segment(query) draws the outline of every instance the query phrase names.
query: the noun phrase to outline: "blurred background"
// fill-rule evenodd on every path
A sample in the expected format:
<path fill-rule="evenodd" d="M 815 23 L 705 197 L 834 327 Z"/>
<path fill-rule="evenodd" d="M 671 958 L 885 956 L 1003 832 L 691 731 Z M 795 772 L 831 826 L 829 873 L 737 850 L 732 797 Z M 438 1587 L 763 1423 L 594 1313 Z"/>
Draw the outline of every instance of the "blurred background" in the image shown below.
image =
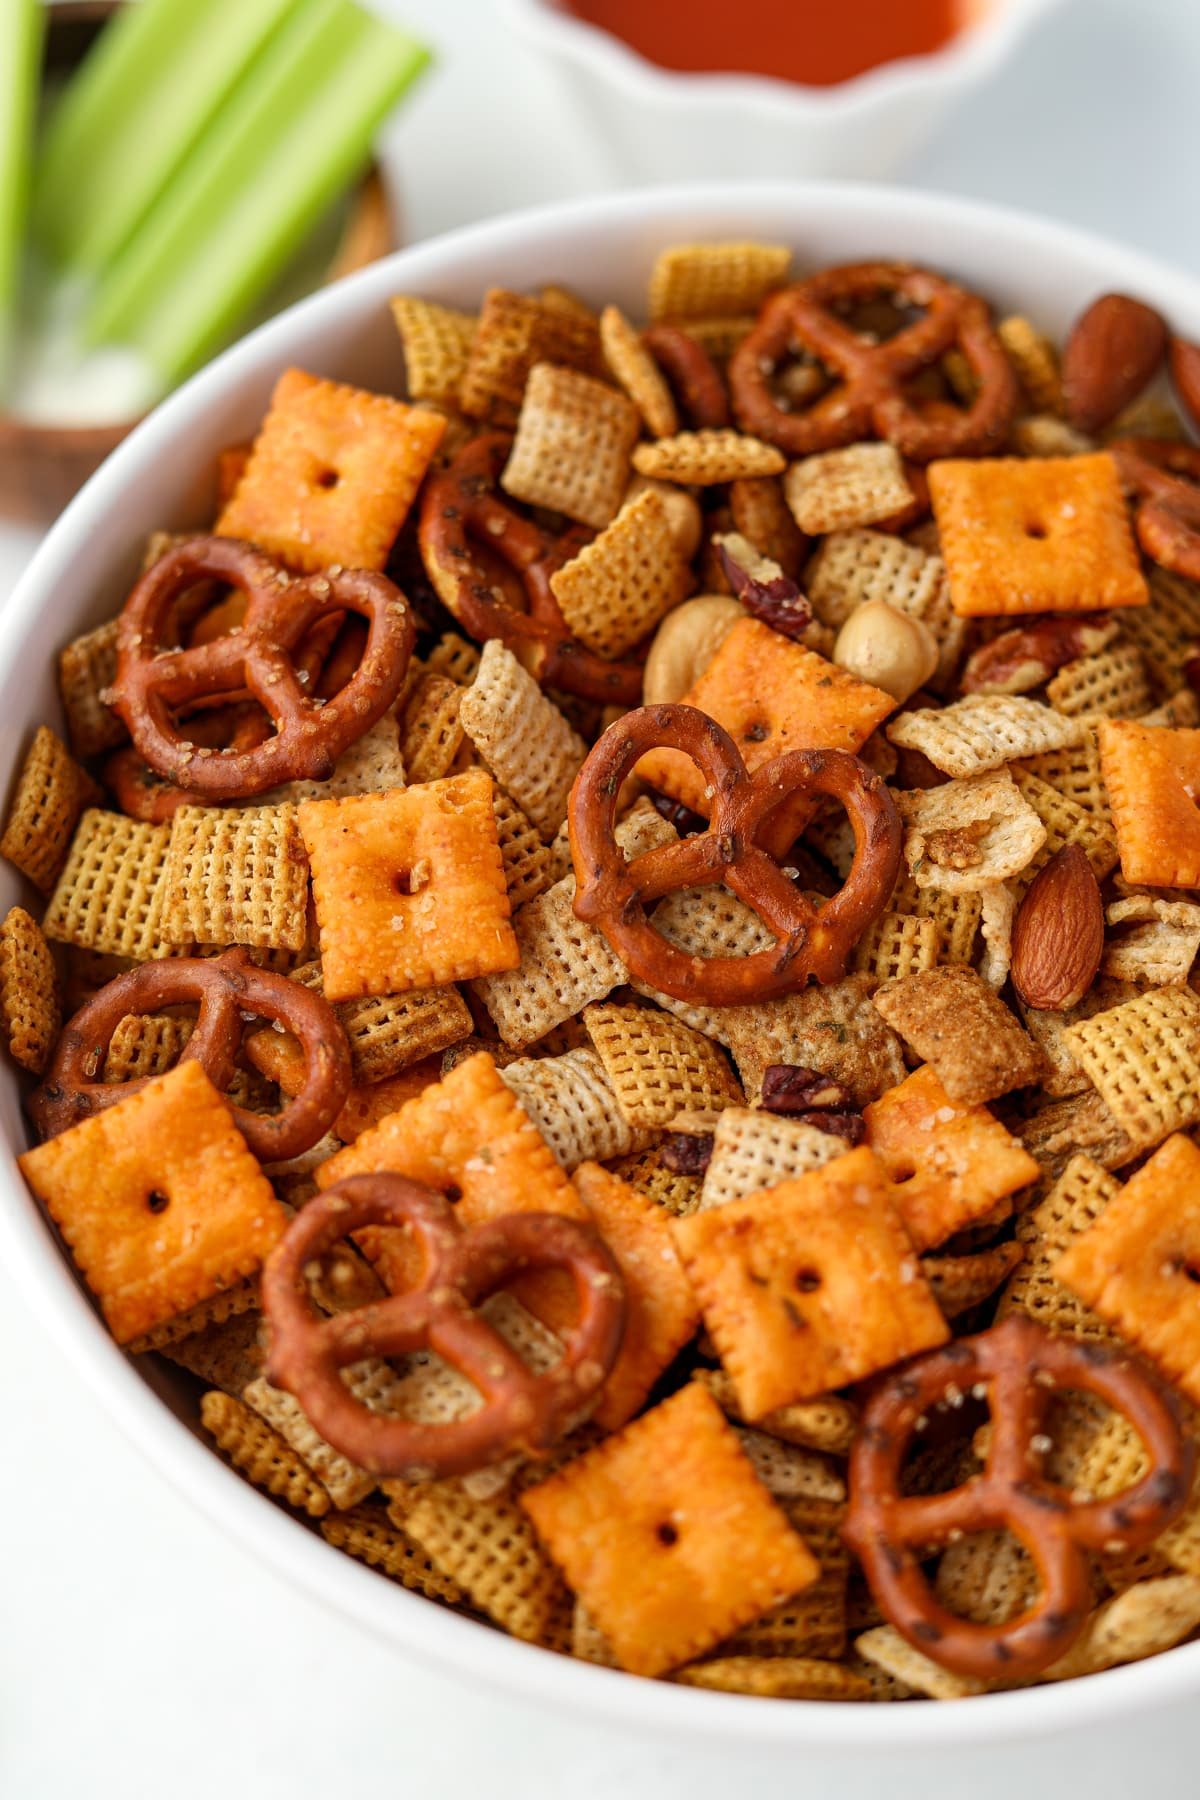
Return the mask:
<path fill-rule="evenodd" d="M 1114 236 L 1200 274 L 1190 203 L 1199 159 L 1194 117 L 1200 84 L 1200 0 L 1001 0 L 939 65 L 806 95 L 779 85 L 721 92 L 657 72 L 535 0 L 361 0 L 373 17 L 394 29 L 360 113 L 382 123 L 339 144 L 335 199 L 321 189 L 335 156 L 326 120 L 345 122 L 346 98 L 301 86 L 288 122 L 313 155 L 306 201 L 320 215 L 283 273 L 240 309 L 242 319 L 368 255 L 512 209 L 655 179 L 851 175 L 1001 201 Z M 0 1519 L 0 1792 L 17 1800 L 80 1793 L 254 1794 L 260 1800 L 313 1793 L 445 1795 L 724 1795 L 739 1769 L 699 1748 L 693 1758 L 529 1711 L 402 1663 L 257 1568 L 143 1467 L 112 1425 L 99 1417 L 0 1269 L 0 1365 L 8 1371 L 5 1504 Z M 122 428 L 58 346 L 34 385 L 16 329 L 0 438 L 0 604 L 80 468 L 80 435 Z M 844 21 L 860 49 L 871 31 L 925 16 L 919 0 L 722 0 L 746 71 L 774 68 L 781 21 Z M 1139 1742 L 1110 1746 L 1086 1774 L 1093 1795 L 1123 1794 L 1148 1773 L 1191 1792 L 1195 1749 L 1148 1723 Z M 255 243 L 256 184 L 276 163 L 251 133 L 243 165 L 201 171 L 213 184 L 191 197 L 210 237 L 209 287 L 236 214 Z M 668 32 L 682 62 L 697 55 L 707 0 L 628 0 L 607 15 Z M 202 355 L 206 328 L 176 300 L 170 313 L 179 365 L 118 391 L 130 414 Z M 1016 1745 L 952 1777 L 977 1800 L 1001 1800 L 1021 1778 Z M 136 262 L 121 291 L 111 245 L 88 278 L 115 318 L 133 319 L 146 290 Z M 804 1772 L 807 1792 L 851 1800 L 880 1786 L 814 1762 Z M 287 8 L 283 0 L 220 0 L 223 29 L 239 35 Z M 53 305 L 24 268 L 21 308 L 75 320 L 82 289 L 65 280 Z M 69 232 L 99 227 L 69 175 L 56 203 Z M 905 1793 L 949 1793 L 924 1770 L 896 1768 Z M 1080 1775 L 1046 1749 L 1044 1794 Z M 144 252 L 143 272 L 176 255 L 166 229 Z M 11 25 L 11 55 L 24 0 L 0 0 L 0 34 Z M 125 345 L 136 357 L 165 340 L 160 321 Z M 0 155 L 0 231 L 14 207 Z M 361 187 L 372 137 L 380 190 Z M 11 86 L 0 137 L 20 127 Z M 242 304 L 231 288 L 218 342 Z M 217 33 L 206 47 L 219 66 L 228 42 Z M 302 0 L 328 9 L 331 32 L 340 0 Z M 201 0 L 165 0 L 183 17 Z M 136 142 L 122 181 L 138 176 Z"/>

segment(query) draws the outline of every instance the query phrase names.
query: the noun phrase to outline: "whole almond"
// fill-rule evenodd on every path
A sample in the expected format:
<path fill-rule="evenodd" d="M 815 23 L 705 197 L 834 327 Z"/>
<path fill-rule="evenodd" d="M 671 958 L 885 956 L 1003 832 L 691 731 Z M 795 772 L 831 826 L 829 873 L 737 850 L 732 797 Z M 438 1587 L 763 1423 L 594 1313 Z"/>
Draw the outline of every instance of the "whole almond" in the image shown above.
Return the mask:
<path fill-rule="evenodd" d="M 1090 433 L 1109 423 L 1140 394 L 1160 365 L 1166 348 L 1167 330 L 1161 315 L 1140 301 L 1121 294 L 1108 294 L 1097 299 L 1075 322 L 1063 352 L 1062 375 L 1067 421 L 1078 430 Z"/>
<path fill-rule="evenodd" d="M 1172 381 L 1176 395 L 1193 425 L 1200 430 L 1200 345 L 1173 336 L 1170 347 L 1169 364 Z"/>
<path fill-rule="evenodd" d="M 1011 974 L 1015 991 L 1026 1005 L 1037 1010 L 1063 1011 L 1079 1003 L 1090 987 L 1098 970 L 1104 946 L 1104 912 L 1098 882 L 1086 855 L 1077 844 L 1070 844 L 1053 856 L 1035 878 L 1017 911 L 1013 926 Z"/>

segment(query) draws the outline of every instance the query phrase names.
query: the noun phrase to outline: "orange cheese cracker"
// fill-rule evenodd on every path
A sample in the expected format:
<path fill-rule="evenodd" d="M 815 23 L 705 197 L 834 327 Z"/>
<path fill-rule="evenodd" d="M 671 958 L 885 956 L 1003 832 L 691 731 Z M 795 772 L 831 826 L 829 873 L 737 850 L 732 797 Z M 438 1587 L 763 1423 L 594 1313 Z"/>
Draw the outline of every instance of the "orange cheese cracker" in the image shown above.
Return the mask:
<path fill-rule="evenodd" d="M 855 753 L 896 706 L 892 697 L 755 619 L 738 620 L 682 702 L 700 709 L 726 728 L 751 772 L 783 753 L 799 748 L 837 748 Z M 646 782 L 706 817 L 709 810 L 704 774 L 679 751 L 667 748 L 652 750 L 638 762 L 637 774 Z"/>
<path fill-rule="evenodd" d="M 598 1163 L 587 1162 L 576 1170 L 573 1178 L 579 1194 L 620 1268 L 625 1286 L 626 1322 L 621 1349 L 593 1417 L 598 1424 L 611 1431 L 624 1424 L 643 1404 L 655 1381 L 692 1337 L 699 1324 L 699 1308 L 676 1253 L 666 1211 Z"/>
<path fill-rule="evenodd" d="M 187 1061 L 106 1111 L 102 1111 L 19 1158 L 25 1178 L 60 1230 L 118 1342 L 126 1345 L 255 1272 L 286 1226 L 287 1216 L 234 1124 L 230 1112 L 197 1062 Z"/>
<path fill-rule="evenodd" d="M 218 534 L 249 540 L 301 571 L 314 572 L 333 566 L 381 570 L 445 430 L 445 419 L 435 412 L 293 369 L 281 376 L 243 474 L 217 522 Z"/>
<path fill-rule="evenodd" d="M 820 1579 L 820 1565 L 758 1478 L 713 1398 L 692 1382 L 668 1400 L 522 1496 L 520 1502 L 567 1581 L 601 1629 L 621 1667 L 644 1676 L 656 1676 L 703 1653 L 742 1626 Z"/>
<path fill-rule="evenodd" d="M 1200 888 L 1200 729 L 1149 728 L 1131 719 L 1099 721 L 1098 731 L 1101 768 L 1116 834 L 1122 873 L 1128 882 L 1165 887 Z"/>
<path fill-rule="evenodd" d="M 1052 1269 L 1053 1276 L 1152 1361 L 1194 1402 L 1200 1405 L 1200 1149 L 1188 1138 L 1178 1133 L 1168 1139 L 1108 1203 L 1094 1224 L 1077 1236 Z"/>
<path fill-rule="evenodd" d="M 1067 457 L 948 460 L 930 464 L 929 485 L 955 612 L 961 616 L 1070 612 L 1145 605 L 1149 599 L 1115 462 L 1107 452 Z"/>
<path fill-rule="evenodd" d="M 1040 1177 L 1040 1165 L 984 1106 L 952 1102 L 933 1068 L 926 1064 L 864 1109 L 868 1143 L 894 1185 L 893 1198 L 913 1242 L 920 1250 L 930 1248 L 993 1212 L 999 1202 Z"/>
<path fill-rule="evenodd" d="M 317 1171 L 318 1186 L 323 1189 L 349 1175 L 390 1170 L 449 1194 L 458 1201 L 459 1218 L 467 1225 L 515 1211 L 549 1211 L 585 1219 L 587 1211 L 540 1133 L 500 1076 L 490 1055 L 480 1051 L 358 1136 L 354 1143 L 328 1159 Z M 412 1279 L 407 1235 L 383 1227 L 364 1234 L 363 1243 L 391 1287 L 402 1288 Z"/>
<path fill-rule="evenodd" d="M 896 1207 L 887 1174 L 871 1150 L 864 1146 L 790 1180 L 673 1222 L 672 1229 L 709 1332 L 734 1383 L 743 1416 L 754 1421 L 777 1407 L 825 1393 L 947 1340 L 949 1329 L 922 1275 L 919 1263 Z"/>
<path fill-rule="evenodd" d="M 299 823 L 310 858 L 326 998 L 333 1002 L 373 994 L 392 994 L 512 969 L 519 961 L 493 805 L 491 779 L 484 771 L 470 770 L 437 782 L 379 793 L 302 803 Z"/>

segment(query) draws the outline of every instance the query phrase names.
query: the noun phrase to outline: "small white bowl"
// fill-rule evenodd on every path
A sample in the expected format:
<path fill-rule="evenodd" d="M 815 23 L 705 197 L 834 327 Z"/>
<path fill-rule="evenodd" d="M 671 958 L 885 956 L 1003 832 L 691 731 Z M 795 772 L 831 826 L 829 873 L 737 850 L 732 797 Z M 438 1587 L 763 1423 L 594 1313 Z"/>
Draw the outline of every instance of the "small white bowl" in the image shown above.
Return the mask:
<path fill-rule="evenodd" d="M 611 33 L 564 11 L 557 0 L 500 0 L 511 28 L 555 67 L 580 111 L 588 118 L 628 182 L 818 177 L 875 178 L 887 175 L 934 131 L 950 108 L 1003 66 L 1030 30 L 1062 0 L 980 0 L 979 17 L 944 48 L 932 54 L 890 62 L 836 86 L 808 87 L 762 75 L 675 72 L 650 62 Z M 850 0 L 813 0 L 820 5 L 848 4 Z"/>
<path fill-rule="evenodd" d="M 304 301 L 223 355 L 163 404 L 105 463 L 55 526 L 0 615 L 0 771 L 7 787 L 38 722 L 62 725 L 54 681 L 55 652 L 65 640 L 116 613 L 138 568 L 141 547 L 151 530 L 199 527 L 211 516 L 213 460 L 218 449 L 252 434 L 280 370 L 293 363 L 331 377 L 402 392 L 402 359 L 387 300 L 400 291 L 471 307 L 490 284 L 529 289 L 562 278 L 595 302 L 612 299 L 635 315 L 642 308 L 651 261 L 665 243 L 744 236 L 792 243 L 801 269 L 866 257 L 906 258 L 952 272 L 1008 310 L 1017 308 L 1056 334 L 1101 290 L 1124 289 L 1158 305 L 1184 335 L 1200 339 L 1200 283 L 1096 237 L 997 208 L 895 190 L 836 184 L 759 184 L 665 189 L 591 199 L 503 218 L 412 247 Z M 317 1532 L 249 1486 L 208 1448 L 198 1428 L 193 1383 L 176 1370 L 124 1356 L 107 1334 L 17 1169 L 13 1156 L 28 1144 L 18 1080 L 7 1062 L 0 1069 L 0 1257 L 98 1401 L 165 1477 L 253 1555 L 409 1656 L 518 1694 L 555 1713 L 586 1714 L 681 1745 L 702 1738 L 737 1750 L 826 1749 L 860 1760 L 899 1748 L 943 1754 L 1129 1719 L 1200 1698 L 1200 1642 L 1124 1669 L 1054 1686 L 946 1704 L 871 1706 L 779 1702 L 721 1695 L 626 1676 L 531 1647 L 405 1591 L 326 1545 Z M 15 902 L 35 910 L 37 900 L 7 863 L 0 868 L 0 914 Z"/>

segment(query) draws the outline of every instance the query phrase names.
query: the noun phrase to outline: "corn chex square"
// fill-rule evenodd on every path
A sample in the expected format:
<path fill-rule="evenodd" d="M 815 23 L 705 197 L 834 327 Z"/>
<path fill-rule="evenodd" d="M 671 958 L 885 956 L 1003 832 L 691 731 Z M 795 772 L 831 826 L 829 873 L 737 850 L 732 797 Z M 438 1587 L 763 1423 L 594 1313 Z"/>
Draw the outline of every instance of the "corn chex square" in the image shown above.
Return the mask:
<path fill-rule="evenodd" d="M 753 1194 L 696 1213 L 672 1225 L 682 1261 L 697 1296 L 707 1328 L 734 1383 L 743 1416 L 754 1422 L 777 1407 L 823 1394 L 947 1340 L 948 1327 L 922 1276 L 917 1256 L 896 1207 L 889 1179 L 873 1152 L 865 1146 L 836 1157 L 821 1168 Z"/>
<path fill-rule="evenodd" d="M 819 1580 L 820 1566 L 757 1477 L 716 1404 L 704 1390 L 692 1382 L 668 1400 L 521 1496 L 520 1503 L 556 1563 L 607 1639 L 620 1665 L 633 1673 L 656 1676 L 704 1652 L 759 1615 Z"/>
<path fill-rule="evenodd" d="M 471 1495 L 460 1482 L 445 1481 L 429 1484 L 410 1502 L 392 1501 L 388 1517 L 425 1552 L 439 1572 L 464 1591 L 474 1608 L 488 1616 L 516 1638 L 563 1651 L 569 1642 L 571 1601 L 558 1573 L 541 1548 L 527 1519 L 507 1496 L 482 1500 Z"/>
<path fill-rule="evenodd" d="M 333 1001 L 426 988 L 517 966 L 519 960 L 492 803 L 492 781 L 483 771 L 474 770 L 423 786 L 332 801 L 304 802 L 299 811 L 300 827 L 311 862 L 326 997 Z"/>
<path fill-rule="evenodd" d="M 591 1046 L 583 1046 L 556 1056 L 523 1058 L 507 1063 L 500 1072 L 502 1081 L 512 1090 L 563 1167 L 569 1171 L 585 1160 L 606 1160 L 648 1147 L 652 1135 L 631 1126 L 621 1113 L 601 1059 Z"/>
<path fill-rule="evenodd" d="M 999 1203 L 1040 1177 L 1040 1165 L 984 1106 L 969 1106 L 952 1102 L 934 1070 L 926 1064 L 865 1108 L 866 1141 L 895 1186 L 893 1199 L 914 1244 L 922 1250 L 934 1247 L 969 1226 L 993 1214 Z"/>
<path fill-rule="evenodd" d="M 647 489 L 625 504 L 598 537 L 550 577 L 550 587 L 572 634 L 599 656 L 615 659 L 634 647 L 687 592 L 691 583 L 690 571 L 677 549 L 674 528 L 666 506 L 656 490 Z"/>
<path fill-rule="evenodd" d="M 793 257 L 788 247 L 751 241 L 725 241 L 669 246 L 658 253 L 649 280 L 649 308 L 652 319 L 709 317 L 728 318 L 755 313 L 768 294 L 786 282 Z"/>
<path fill-rule="evenodd" d="M 1070 1027 L 1064 1034 L 1066 1045 L 1089 1077 L 1116 1124 L 1136 1149 L 1145 1149 L 1200 1120 L 1200 997 L 1187 987 L 1168 987 L 1152 990 Z"/>
<path fill-rule="evenodd" d="M 42 1073 L 58 1038 L 62 1020 L 57 972 L 50 949 L 37 922 L 20 907 L 11 908 L 0 925 L 0 1032 L 13 1060 L 33 1074 Z"/>
<path fill-rule="evenodd" d="M 128 735 L 124 723 L 104 699 L 116 678 L 118 619 L 113 619 L 70 642 L 58 654 L 58 686 L 72 751 L 77 757 L 88 758 L 125 743 Z"/>
<path fill-rule="evenodd" d="M 1055 709 L 1069 714 L 1086 716 L 1103 715 L 1114 718 L 1132 718 L 1149 712 L 1154 700 L 1141 651 L 1132 643 L 1118 642 L 1100 652 L 1064 665 L 1047 684 L 1046 697 Z"/>
<path fill-rule="evenodd" d="M 450 407 L 457 406 L 459 391 L 478 323 L 476 316 L 412 296 L 395 296 L 390 305 L 404 351 L 407 396 L 411 400 L 424 400 Z"/>
<path fill-rule="evenodd" d="M 472 685 L 463 692 L 458 715 L 463 728 L 496 781 L 533 822 L 547 842 L 552 840 L 566 817 L 570 789 L 588 748 L 512 652 L 495 638 L 486 642 Z"/>
<path fill-rule="evenodd" d="M 952 602 L 960 616 L 1017 615 L 1145 606 L 1149 597 L 1116 465 L 1107 452 L 1060 458 L 1000 458 L 937 461 L 929 470 L 930 495 L 949 575 Z"/>
<path fill-rule="evenodd" d="M 671 436 L 678 428 L 678 413 L 670 387 L 636 329 L 614 304 L 606 306 L 600 317 L 601 344 L 606 364 L 612 376 L 636 406 L 650 434 L 656 437 Z"/>
<path fill-rule="evenodd" d="M 1200 1208 L 1200 1151 L 1189 1138 L 1173 1134 L 1109 1202 L 1096 1222 L 1077 1236 L 1053 1267 L 1052 1275 L 1147 1356 L 1196 1403 L 1200 1403 Z"/>
<path fill-rule="evenodd" d="M 589 374 L 599 373 L 599 341 L 596 320 L 590 315 L 553 306 L 531 297 L 496 287 L 487 291 L 459 391 L 459 406 L 468 416 L 508 430 L 517 422 L 529 373 L 537 363 L 560 365 Z"/>
<path fill-rule="evenodd" d="M 136 1093 L 20 1157 L 23 1175 L 58 1227 L 118 1343 L 128 1344 L 256 1272 L 285 1227 L 287 1217 L 235 1126 L 226 1106 L 197 1062 L 186 1062 Z"/>
<path fill-rule="evenodd" d="M 176 954 L 176 948 L 164 931 L 165 882 L 163 878 L 171 829 L 169 825 L 151 825 L 95 808 L 83 813 L 71 844 L 67 859 L 42 923 L 47 938 L 89 950 L 141 961 Z"/>
<path fill-rule="evenodd" d="M 1086 1153 L 1073 1156 L 1042 1201 L 1017 1221 L 1017 1239 L 1024 1251 L 1023 1260 L 1008 1280 L 997 1309 L 997 1320 L 1013 1312 L 1028 1316 L 1060 1335 L 1092 1341 L 1108 1341 L 1112 1335 L 1104 1322 L 1059 1281 L 1053 1269 L 1073 1242 L 1100 1219 L 1111 1200 L 1122 1190 L 1119 1181 Z"/>
<path fill-rule="evenodd" d="M 676 1114 L 687 1109 L 716 1110 L 741 1102 L 741 1089 L 726 1059 L 708 1038 L 666 1014 L 645 1006 L 612 1003 L 591 1005 L 584 1013 L 584 1023 L 610 1081 L 621 1114 L 634 1127 L 668 1127 Z"/>
<path fill-rule="evenodd" d="M 47 726 L 39 726 L 19 773 L 0 841 L 0 853 L 45 894 L 51 893 L 64 863 L 73 833 L 84 808 L 100 798 L 99 790 L 56 735 Z"/>
<path fill-rule="evenodd" d="M 823 1166 L 848 1149 L 845 1139 L 799 1119 L 778 1116 L 759 1109 L 730 1106 L 720 1114 L 713 1132 L 712 1150 L 696 1208 L 690 1210 L 704 1210 L 767 1189 Z"/>
<path fill-rule="evenodd" d="M 834 531 L 867 527 L 902 511 L 913 503 L 914 496 L 905 477 L 903 464 L 897 450 L 889 443 L 858 443 L 803 458 L 789 467 L 784 484 L 786 498 L 799 529 L 807 536 L 818 536 Z"/>
<path fill-rule="evenodd" d="M 782 474 L 787 459 L 771 444 L 728 428 L 705 428 L 692 431 L 685 431 L 637 445 L 632 454 L 632 466 L 641 476 L 680 484 L 685 487 L 719 485 L 733 481 Z"/>
<path fill-rule="evenodd" d="M 393 398 L 322 379 L 293 368 L 280 377 L 242 478 L 216 524 L 218 534 L 249 540 L 299 570 L 312 573 L 334 566 L 381 571 L 445 431 L 445 419 L 432 411 L 412 407 Z"/>
<path fill-rule="evenodd" d="M 638 438 L 641 420 L 636 407 L 623 393 L 574 370 L 539 361 L 529 372 L 511 452 L 500 481 L 506 492 L 527 504 L 549 508 L 600 531 L 616 516 L 629 481 L 631 452 Z"/>
<path fill-rule="evenodd" d="M 181 806 L 172 818 L 163 879 L 166 896 L 163 913 L 163 933 L 173 944 L 241 945 L 302 951 L 307 943 L 308 860 L 297 823 L 294 804 L 270 807 L 220 808 Z"/>

